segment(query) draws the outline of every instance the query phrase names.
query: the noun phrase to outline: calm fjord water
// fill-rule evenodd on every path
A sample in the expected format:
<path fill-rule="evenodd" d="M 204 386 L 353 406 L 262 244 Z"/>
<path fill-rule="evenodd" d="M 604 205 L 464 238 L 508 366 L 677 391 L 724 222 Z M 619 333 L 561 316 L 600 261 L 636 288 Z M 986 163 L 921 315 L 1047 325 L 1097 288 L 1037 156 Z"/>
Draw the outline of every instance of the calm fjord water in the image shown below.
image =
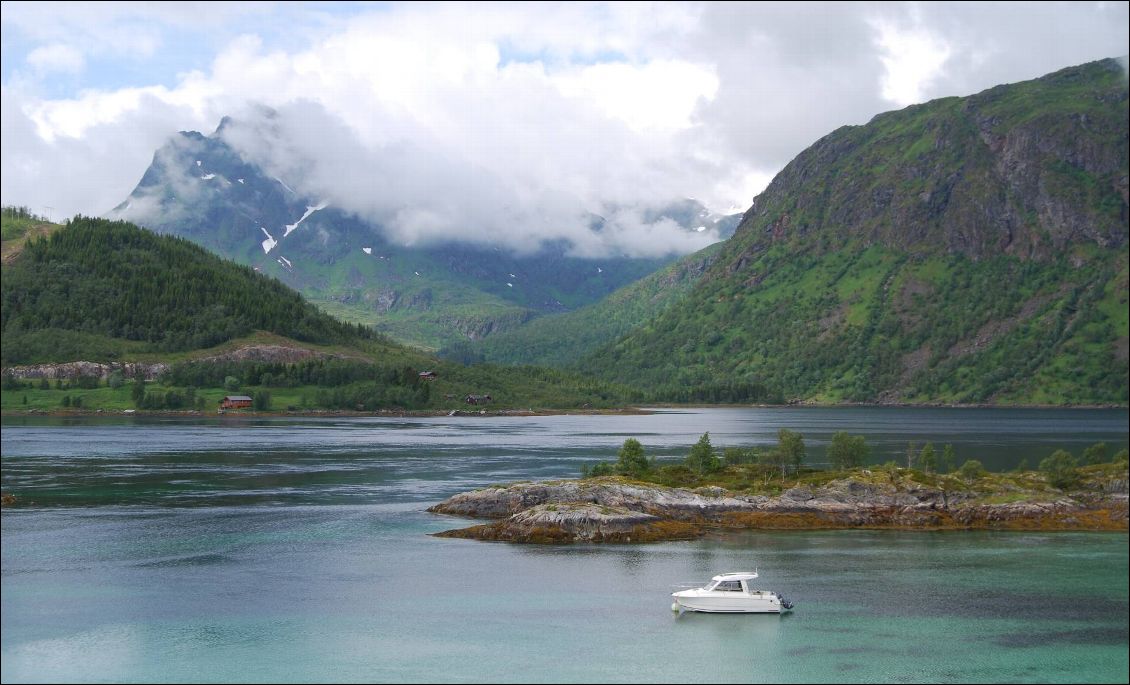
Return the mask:
<path fill-rule="evenodd" d="M 1102 440 L 1116 448 L 1127 444 L 1126 410 L 703 409 L 638 416 L 575 416 L 499 418 L 196 420 L 143 419 L 5 420 L 2 435 L 3 489 L 35 504 L 3 510 L 0 677 L 4 682 L 103 681 L 299 681 L 964 682 L 1106 682 L 1128 680 L 1128 547 L 1126 534 L 826 531 L 791 533 L 748 532 L 696 541 L 639 546 L 515 546 L 433 538 L 426 534 L 468 523 L 425 513 L 424 508 L 461 490 L 512 480 L 576 476 L 581 464 L 612 458 L 625 437 L 638 437 L 650 454 L 676 459 L 706 430 L 716 446 L 771 444 L 780 426 L 804 433 L 814 462 L 835 430 L 864 433 L 882 461 L 903 455 L 908 440 L 954 443 L 958 456 L 1005 468 L 1024 457 L 1033 465 L 1059 446 L 1075 451 Z M 758 567 L 766 587 L 788 594 L 798 607 L 786 616 L 673 615 L 668 592 L 720 572 Z"/>

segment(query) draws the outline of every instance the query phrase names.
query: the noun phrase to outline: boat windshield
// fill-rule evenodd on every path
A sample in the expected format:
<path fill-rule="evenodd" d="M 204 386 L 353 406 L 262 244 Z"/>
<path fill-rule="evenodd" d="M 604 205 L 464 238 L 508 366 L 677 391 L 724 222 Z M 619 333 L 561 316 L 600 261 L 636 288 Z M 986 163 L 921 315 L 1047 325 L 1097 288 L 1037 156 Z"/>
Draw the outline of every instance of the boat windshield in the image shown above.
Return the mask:
<path fill-rule="evenodd" d="M 730 591 L 739 592 L 743 591 L 740 581 L 732 580 L 725 580 L 721 581 L 716 581 L 709 584 L 703 589 L 710 591 Z"/>

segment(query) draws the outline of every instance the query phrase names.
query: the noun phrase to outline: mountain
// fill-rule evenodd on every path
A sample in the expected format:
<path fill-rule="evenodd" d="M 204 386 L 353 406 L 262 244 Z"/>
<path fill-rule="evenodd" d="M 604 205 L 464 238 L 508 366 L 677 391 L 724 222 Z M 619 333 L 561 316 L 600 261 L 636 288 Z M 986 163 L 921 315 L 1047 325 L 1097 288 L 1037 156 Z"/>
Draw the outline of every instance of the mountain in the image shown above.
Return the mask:
<path fill-rule="evenodd" d="M 544 244 L 536 254 L 517 255 L 504 248 L 455 242 L 420 246 L 404 246 L 388 240 L 380 228 L 317 197 L 302 197 L 286 182 L 243 158 L 226 139 L 242 123 L 226 117 L 211 136 L 182 131 L 161 148 L 130 197 L 111 212 L 111 216 L 135 222 L 159 232 L 187 238 L 221 255 L 277 277 L 326 310 L 342 318 L 371 325 L 395 339 L 430 350 L 457 341 L 475 340 L 518 327 L 540 315 L 583 307 L 671 262 L 674 257 L 634 258 L 619 255 L 595 260 L 570 256 L 570 245 L 560 242 Z M 681 200 L 646 215 L 648 222 L 668 218 L 691 232 L 708 231 L 725 238 L 735 229 L 738 217 L 715 216 L 694 200 Z M 601 232 L 606 219 L 593 215 L 592 231 Z"/>
<path fill-rule="evenodd" d="M 44 237 L 32 239 L 3 267 L 2 282 L 3 364 L 82 359 L 84 355 L 113 359 L 129 352 L 182 352 L 214 346 L 262 330 L 316 344 L 358 343 L 377 338 L 371 331 L 338 321 L 314 307 L 278 281 L 219 258 L 186 240 L 159 236 L 127 223 L 79 217 Z"/>
<path fill-rule="evenodd" d="M 652 319 L 687 295 L 719 253 L 722 243 L 715 243 L 618 290 L 599 301 L 573 311 L 542 316 L 520 327 L 502 332 L 477 341 L 457 343 L 440 350 L 440 355 L 467 363 L 482 361 L 504 364 L 530 364 L 562 368 L 574 366 L 592 352 L 626 334 L 636 327 Z"/>
<path fill-rule="evenodd" d="M 839 128 L 798 155 L 758 197 L 692 292 L 654 319 L 586 358 L 580 366 L 604 377 L 677 395 L 691 388 L 731 383 L 760 383 L 790 399 L 828 401 L 1045 403 L 1127 403 L 1127 324 L 1128 116 L 1126 71 L 1117 60 L 1106 60 L 1063 70 L 1032 81 L 996 87 L 973 96 L 946 98 L 878 115 L 869 124 Z"/>
<path fill-rule="evenodd" d="M 3 410 L 56 409 L 78 389 L 86 391 L 85 409 L 120 408 L 173 409 L 213 407 L 234 381 L 239 390 L 260 398 L 274 393 L 280 405 L 306 409 L 428 409 L 448 412 L 465 408 L 467 395 L 488 396 L 494 408 L 621 406 L 629 400 L 625 389 L 569 373 L 529 367 L 518 369 L 449 363 L 392 342 L 366 328 L 335 320 L 275 279 L 219 257 L 185 239 L 160 235 L 126 222 L 78 217 L 61 226 L 47 224 L 10 207 L 0 215 L 5 261 L 0 277 L 0 326 L 2 330 Z M 133 404 L 126 404 L 131 389 L 106 387 L 107 376 L 115 370 L 156 378 Z M 62 389 L 24 382 L 28 379 L 56 378 Z"/>

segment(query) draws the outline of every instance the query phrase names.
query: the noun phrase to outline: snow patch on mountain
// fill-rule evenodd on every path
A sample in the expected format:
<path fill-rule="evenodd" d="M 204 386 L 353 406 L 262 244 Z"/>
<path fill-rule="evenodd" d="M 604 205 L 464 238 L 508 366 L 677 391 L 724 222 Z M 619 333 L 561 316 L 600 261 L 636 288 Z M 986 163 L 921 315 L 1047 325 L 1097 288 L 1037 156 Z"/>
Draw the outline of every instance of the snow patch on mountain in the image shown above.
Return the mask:
<path fill-rule="evenodd" d="M 265 254 L 269 254 L 271 250 L 276 246 L 278 241 L 274 239 L 268 231 L 264 227 L 260 226 L 261 231 L 267 236 L 267 239 L 262 241 L 261 244 L 264 250 Z"/>
<path fill-rule="evenodd" d="M 297 193 L 289 186 L 279 178 L 277 176 L 272 178 L 281 184 L 284 188 L 292 194 L 297 195 Z"/>
<path fill-rule="evenodd" d="M 283 239 L 298 227 L 298 226 L 314 212 L 326 208 L 329 204 L 326 202 L 321 202 L 314 206 L 307 206 L 306 210 L 302 217 L 293 224 L 286 225 Z"/>

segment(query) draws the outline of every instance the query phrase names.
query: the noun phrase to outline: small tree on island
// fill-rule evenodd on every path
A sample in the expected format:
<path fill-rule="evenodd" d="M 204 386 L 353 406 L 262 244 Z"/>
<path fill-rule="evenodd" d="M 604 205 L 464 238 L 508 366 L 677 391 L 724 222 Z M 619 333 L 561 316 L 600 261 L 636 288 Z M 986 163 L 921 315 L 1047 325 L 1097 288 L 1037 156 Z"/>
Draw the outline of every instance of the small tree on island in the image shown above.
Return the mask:
<path fill-rule="evenodd" d="M 946 444 L 943 449 L 940 468 L 941 472 L 946 473 L 952 473 L 956 467 L 956 458 L 955 451 L 952 444 Z"/>
<path fill-rule="evenodd" d="M 721 463 L 716 454 L 709 438 L 709 434 L 707 431 L 691 449 L 690 453 L 686 459 L 687 466 L 696 472 L 702 474 L 715 472 L 721 468 Z"/>
<path fill-rule="evenodd" d="M 841 431 L 834 434 L 828 450 L 828 455 L 832 468 L 839 470 L 857 468 L 863 465 L 870 455 L 870 449 L 862 435 L 850 436 L 845 432 Z"/>
<path fill-rule="evenodd" d="M 918 457 L 918 464 L 920 469 L 927 473 L 935 473 L 937 470 L 937 459 L 935 449 L 931 442 L 927 442 L 922 449 Z"/>
<path fill-rule="evenodd" d="M 800 433 L 783 428 L 778 431 L 778 445 L 777 449 L 782 470 L 782 477 L 785 476 L 789 467 L 798 473 L 806 455 L 806 449 L 803 437 Z"/>
<path fill-rule="evenodd" d="M 722 460 L 725 465 L 752 464 L 758 462 L 759 456 L 758 449 L 751 447 L 744 448 L 738 447 L 726 447 L 723 451 Z"/>
<path fill-rule="evenodd" d="M 618 452 L 617 470 L 624 475 L 639 476 L 649 471 L 649 464 L 640 441 L 633 438 L 627 438 Z"/>
<path fill-rule="evenodd" d="M 1061 489 L 1071 486 L 1078 480 L 1077 460 L 1071 453 L 1061 449 L 1056 451 L 1051 455 L 1040 462 L 1038 469 L 1046 475 L 1050 484 Z"/>
<path fill-rule="evenodd" d="M 959 477 L 969 481 L 978 479 L 988 474 L 980 461 L 976 460 L 966 460 L 958 470 Z"/>
<path fill-rule="evenodd" d="M 591 467 L 587 465 L 582 465 L 581 470 L 581 478 L 593 478 L 605 476 L 615 475 L 616 471 L 616 466 L 609 462 L 601 461 Z"/>
<path fill-rule="evenodd" d="M 916 443 L 910 440 L 907 445 L 906 454 L 906 468 L 910 469 L 914 467 L 916 458 L 918 454 Z"/>
<path fill-rule="evenodd" d="M 1083 465 L 1094 465 L 1106 462 L 1108 455 L 1108 445 L 1104 442 L 1094 444 L 1089 447 L 1085 448 L 1079 461 Z"/>

